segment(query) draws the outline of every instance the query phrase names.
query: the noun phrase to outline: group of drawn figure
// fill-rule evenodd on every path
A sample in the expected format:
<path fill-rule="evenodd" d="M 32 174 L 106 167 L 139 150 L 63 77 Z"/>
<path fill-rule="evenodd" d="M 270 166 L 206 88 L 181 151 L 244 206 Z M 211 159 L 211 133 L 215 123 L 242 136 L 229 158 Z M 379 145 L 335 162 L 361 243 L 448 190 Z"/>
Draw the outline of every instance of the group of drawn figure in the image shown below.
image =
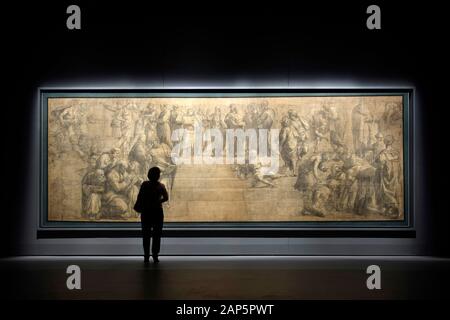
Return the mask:
<path fill-rule="evenodd" d="M 296 168 L 297 178 L 294 188 L 303 193 L 303 208 L 302 213 L 324 217 L 330 212 L 344 212 L 358 215 L 379 214 L 392 219 L 399 218 L 401 205 L 400 201 L 402 197 L 402 166 L 400 152 L 393 147 L 395 139 L 392 134 L 383 135 L 381 131 L 388 132 L 393 128 L 401 126 L 402 116 L 401 105 L 388 103 L 382 115 L 376 118 L 363 104 L 359 104 L 353 108 L 351 115 L 351 139 L 345 137 L 346 119 L 338 113 L 334 107 L 325 105 L 312 116 L 309 133 L 312 137 L 308 140 L 305 136 L 308 127 L 304 121 L 299 121 L 298 117 L 291 118 L 290 130 L 294 131 L 292 137 L 298 136 L 298 143 L 291 142 L 288 147 L 281 147 L 281 154 L 286 163 L 294 163 L 291 167 Z M 345 144 L 349 140 L 353 141 L 353 146 Z M 297 146 L 297 152 L 295 155 L 293 146 Z M 295 129 L 301 125 L 301 130 Z M 294 162 L 298 161 L 297 167 Z"/>
<path fill-rule="evenodd" d="M 299 116 L 295 105 L 285 107 L 283 112 L 272 109 L 266 99 L 257 104 L 250 104 L 242 108 L 234 104 L 226 106 L 227 112 L 223 112 L 225 105 L 210 110 L 176 105 L 149 105 L 139 107 L 132 103 L 101 104 L 105 111 L 111 113 L 109 127 L 110 139 L 115 147 L 104 150 L 101 137 L 89 135 L 88 125 L 100 121 L 88 113 L 85 107 L 78 105 L 56 108 L 51 115 L 54 126 L 49 144 L 49 159 L 58 159 L 65 151 L 74 151 L 87 165 L 82 178 L 82 217 L 90 220 L 138 218 L 137 213 L 133 209 L 140 185 L 144 181 L 149 168 L 156 166 L 161 169 L 161 182 L 165 184 L 170 194 L 178 167 L 172 161 L 171 154 L 173 143 L 171 139 L 173 131 L 180 128 L 191 130 L 197 125 L 207 128 L 217 128 L 223 132 L 227 129 L 266 129 L 279 128 L 279 151 L 283 169 L 276 174 L 262 174 L 260 163 L 233 165 L 237 178 L 251 180 L 250 188 L 266 187 L 277 188 L 276 180 L 294 176 L 292 188 L 298 190 L 303 202 L 303 208 L 299 208 L 299 214 L 323 217 L 331 213 L 347 213 L 361 215 L 372 213 L 394 219 L 400 216 L 402 193 L 402 153 L 393 146 L 397 138 L 391 133 L 402 124 L 402 105 L 395 103 L 386 103 L 384 112 L 376 116 L 362 103 L 352 108 L 351 118 L 341 110 L 326 103 L 307 116 Z"/>

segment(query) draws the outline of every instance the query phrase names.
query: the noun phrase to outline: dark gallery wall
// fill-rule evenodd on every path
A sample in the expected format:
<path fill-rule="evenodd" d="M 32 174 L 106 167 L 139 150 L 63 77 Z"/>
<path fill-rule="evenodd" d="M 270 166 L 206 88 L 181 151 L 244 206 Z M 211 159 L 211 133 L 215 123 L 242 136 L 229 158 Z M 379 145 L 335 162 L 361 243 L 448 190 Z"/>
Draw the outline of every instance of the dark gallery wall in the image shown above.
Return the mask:
<path fill-rule="evenodd" d="M 415 159 L 414 190 L 417 237 L 409 239 L 384 238 L 378 239 L 222 239 L 210 241 L 203 239 L 167 239 L 165 243 L 167 252 L 176 254 L 181 252 L 202 253 L 220 252 L 225 253 L 339 254 L 449 254 L 448 217 L 444 208 L 446 163 L 440 151 L 445 140 L 445 106 L 441 101 L 437 78 L 444 68 L 442 43 L 443 37 L 436 14 L 440 8 L 429 8 L 416 4 L 400 5 L 382 4 L 382 30 L 370 31 L 365 26 L 367 4 L 321 4 L 280 9 L 228 8 L 212 13 L 203 13 L 193 8 L 181 9 L 138 4 L 126 5 L 81 3 L 82 29 L 78 31 L 67 31 L 65 11 L 70 2 L 49 5 L 16 3 L 4 10 L 2 45 L 3 51 L 2 66 L 6 100 L 2 109 L 3 165 L 2 254 L 93 254 L 134 253 L 138 239 L 70 239 L 36 240 L 36 222 L 38 210 L 38 162 L 39 128 L 36 99 L 38 87 L 76 87 L 221 88 L 411 88 L 415 89 L 414 154 Z"/>

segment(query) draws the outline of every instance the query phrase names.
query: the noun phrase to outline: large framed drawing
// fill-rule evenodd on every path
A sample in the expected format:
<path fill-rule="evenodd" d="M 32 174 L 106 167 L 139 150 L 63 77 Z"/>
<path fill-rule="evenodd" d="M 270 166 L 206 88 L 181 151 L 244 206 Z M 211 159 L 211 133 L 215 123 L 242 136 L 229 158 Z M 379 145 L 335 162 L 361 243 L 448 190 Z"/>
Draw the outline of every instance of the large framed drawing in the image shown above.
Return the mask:
<path fill-rule="evenodd" d="M 165 208 L 167 228 L 337 228 L 410 228 L 414 225 L 411 204 L 411 148 L 412 90 L 114 90 L 42 90 L 40 94 L 41 122 L 41 195 L 40 228 L 138 228 L 139 215 L 132 209 L 139 187 L 151 166 L 159 166 L 162 171 L 162 181 L 169 190 L 170 200 Z"/>

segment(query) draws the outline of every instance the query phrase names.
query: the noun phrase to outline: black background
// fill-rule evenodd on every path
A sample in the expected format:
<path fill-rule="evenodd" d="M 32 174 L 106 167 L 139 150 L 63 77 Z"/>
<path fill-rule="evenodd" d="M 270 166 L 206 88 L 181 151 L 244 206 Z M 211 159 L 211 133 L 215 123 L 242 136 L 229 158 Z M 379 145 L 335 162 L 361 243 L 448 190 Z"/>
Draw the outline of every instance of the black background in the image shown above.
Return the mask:
<path fill-rule="evenodd" d="M 59 1 L 52 4 L 17 2 L 2 6 L 1 14 L 2 32 L 2 44 L 3 102 L 1 115 L 2 143 L 2 255 L 15 254 L 15 243 L 23 213 L 24 190 L 29 172 L 31 114 L 37 87 L 80 82 L 86 85 L 152 85 L 152 81 L 163 82 L 165 86 L 192 86 L 209 84 L 213 86 L 251 85 L 278 86 L 306 85 L 324 80 L 335 81 L 350 79 L 379 86 L 402 85 L 415 87 L 425 111 L 419 120 L 423 127 L 424 151 L 425 162 L 421 164 L 425 179 L 424 192 L 415 196 L 424 197 L 432 229 L 428 250 L 430 254 L 449 255 L 449 209 L 445 208 L 447 167 L 445 151 L 448 135 L 445 127 L 447 103 L 444 96 L 448 91 L 444 42 L 449 35 L 442 28 L 444 23 L 440 16 L 444 8 L 423 3 L 378 3 L 382 12 L 382 30 L 370 30 L 366 28 L 366 9 L 372 2 L 350 3 L 280 4 L 256 3 L 252 4 L 232 3 L 198 5 L 169 2 L 163 5 L 149 1 L 142 3 L 124 2 L 120 4 L 71 1 Z M 66 7 L 74 3 L 80 5 L 82 12 L 82 29 L 77 31 L 66 29 Z"/>

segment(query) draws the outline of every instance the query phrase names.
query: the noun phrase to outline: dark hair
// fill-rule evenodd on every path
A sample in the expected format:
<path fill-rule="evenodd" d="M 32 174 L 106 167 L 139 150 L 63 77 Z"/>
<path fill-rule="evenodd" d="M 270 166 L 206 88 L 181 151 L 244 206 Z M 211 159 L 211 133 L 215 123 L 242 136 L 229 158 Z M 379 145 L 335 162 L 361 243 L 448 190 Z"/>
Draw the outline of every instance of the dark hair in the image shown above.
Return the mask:
<path fill-rule="evenodd" d="M 394 138 L 392 135 L 388 135 L 384 138 L 384 142 L 386 146 L 391 145 L 392 145 L 395 139 Z"/>
<path fill-rule="evenodd" d="M 155 182 L 159 180 L 161 171 L 158 167 L 153 167 L 151 168 L 150 168 L 147 175 L 150 181 L 154 181 Z"/>

